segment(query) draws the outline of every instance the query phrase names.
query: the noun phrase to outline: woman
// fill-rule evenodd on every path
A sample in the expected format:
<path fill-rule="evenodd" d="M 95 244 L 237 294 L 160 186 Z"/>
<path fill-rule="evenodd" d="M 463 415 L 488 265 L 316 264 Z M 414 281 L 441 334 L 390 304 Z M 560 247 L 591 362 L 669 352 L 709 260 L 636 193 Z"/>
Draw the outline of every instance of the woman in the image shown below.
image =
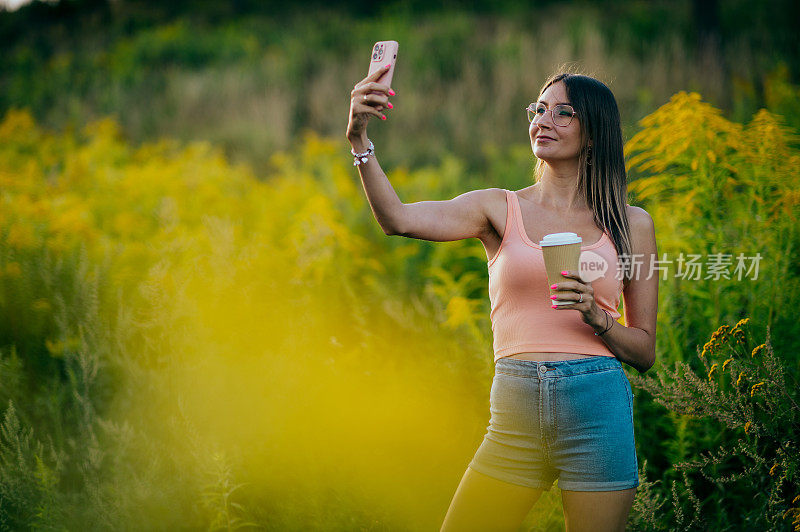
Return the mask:
<path fill-rule="evenodd" d="M 623 530 L 639 483 L 632 414 L 632 391 L 620 361 L 644 373 L 654 364 L 658 281 L 651 269 L 657 252 L 653 220 L 645 210 L 625 204 L 627 193 L 619 112 L 614 96 L 606 85 L 591 77 L 567 73 L 556 74 L 545 82 L 537 100 L 528 109 L 532 150 L 537 160 L 535 184 L 515 192 L 494 188 L 471 191 L 447 201 L 401 202 L 378 164 L 366 134 L 366 124 L 372 114 L 385 120 L 384 107 L 390 108 L 391 88 L 376 82 L 379 72 L 359 82 L 352 91 L 348 135 L 372 212 L 386 234 L 435 241 L 479 238 L 487 251 L 494 344 L 495 372 L 490 395 L 491 419 L 485 437 L 462 478 L 444 520 L 442 530 L 516 530 L 540 495 L 558 478 L 567 530 Z M 554 285 L 561 293 L 552 305 L 539 241 L 548 233 L 576 232 L 584 243 L 581 257 L 609 266 L 603 276 L 584 281 L 578 272 L 565 272 L 567 279 Z M 617 323 L 620 294 L 624 301 L 626 326 Z"/>

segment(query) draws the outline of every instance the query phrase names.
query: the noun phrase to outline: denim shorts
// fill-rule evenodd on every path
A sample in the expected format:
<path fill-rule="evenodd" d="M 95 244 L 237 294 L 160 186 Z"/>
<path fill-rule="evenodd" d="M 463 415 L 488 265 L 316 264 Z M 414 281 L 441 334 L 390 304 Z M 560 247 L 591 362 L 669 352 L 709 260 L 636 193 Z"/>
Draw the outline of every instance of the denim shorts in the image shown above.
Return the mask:
<path fill-rule="evenodd" d="M 496 363 L 490 394 L 490 422 L 483 440 L 469 465 L 473 470 L 510 483 L 549 491 L 556 478 L 560 489 L 580 491 L 607 491 L 628 489 L 639 485 L 637 461 L 634 439 L 632 407 L 632 389 L 619 361 L 614 357 L 594 356 L 590 358 L 556 361 L 531 361 L 501 357 Z"/>

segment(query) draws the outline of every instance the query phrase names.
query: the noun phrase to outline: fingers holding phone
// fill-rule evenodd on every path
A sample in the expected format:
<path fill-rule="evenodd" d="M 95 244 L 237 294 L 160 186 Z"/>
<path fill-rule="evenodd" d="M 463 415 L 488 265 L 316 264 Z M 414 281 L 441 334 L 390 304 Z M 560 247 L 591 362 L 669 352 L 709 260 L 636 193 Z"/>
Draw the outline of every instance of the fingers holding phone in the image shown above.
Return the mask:
<path fill-rule="evenodd" d="M 369 75 L 356 85 L 351 94 L 354 100 L 361 104 L 368 105 L 379 111 L 386 107 L 391 108 L 391 104 L 387 98 L 395 93 L 388 84 L 376 81 L 386 72 L 378 71 Z M 388 66 L 383 70 L 388 71 Z"/>
<path fill-rule="evenodd" d="M 380 41 L 374 45 L 368 75 L 355 85 L 351 93 L 350 117 L 347 130 L 347 137 L 359 136 L 363 134 L 370 116 L 374 115 L 386 121 L 386 115 L 381 112 L 385 108 L 392 109 L 393 107 L 388 98 L 395 94 L 391 87 L 398 46 L 396 41 Z"/>

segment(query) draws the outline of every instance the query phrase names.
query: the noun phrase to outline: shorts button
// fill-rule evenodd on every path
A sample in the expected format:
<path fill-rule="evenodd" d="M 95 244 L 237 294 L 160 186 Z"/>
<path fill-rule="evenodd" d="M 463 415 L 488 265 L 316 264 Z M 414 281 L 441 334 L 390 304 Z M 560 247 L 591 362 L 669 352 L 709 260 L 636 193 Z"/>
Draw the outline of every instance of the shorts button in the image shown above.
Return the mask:
<path fill-rule="evenodd" d="M 546 366 L 542 365 L 539 369 L 540 373 L 544 373 L 549 369 Z"/>

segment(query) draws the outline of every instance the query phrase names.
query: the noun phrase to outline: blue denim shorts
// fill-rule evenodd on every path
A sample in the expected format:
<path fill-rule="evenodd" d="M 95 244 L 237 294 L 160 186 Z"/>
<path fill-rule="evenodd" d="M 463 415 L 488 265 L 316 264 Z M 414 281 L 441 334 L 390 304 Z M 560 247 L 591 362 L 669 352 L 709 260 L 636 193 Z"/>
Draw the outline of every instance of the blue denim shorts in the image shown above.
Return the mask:
<path fill-rule="evenodd" d="M 633 392 L 620 362 L 614 357 L 594 356 L 590 358 L 558 361 L 535 361 L 501 358 L 496 363 L 490 394 L 490 422 L 483 440 L 469 465 L 473 470 L 510 483 L 549 491 L 556 478 L 560 489 L 580 491 L 607 491 L 628 489 L 639 485 L 637 461 L 634 439 L 632 407 Z"/>

